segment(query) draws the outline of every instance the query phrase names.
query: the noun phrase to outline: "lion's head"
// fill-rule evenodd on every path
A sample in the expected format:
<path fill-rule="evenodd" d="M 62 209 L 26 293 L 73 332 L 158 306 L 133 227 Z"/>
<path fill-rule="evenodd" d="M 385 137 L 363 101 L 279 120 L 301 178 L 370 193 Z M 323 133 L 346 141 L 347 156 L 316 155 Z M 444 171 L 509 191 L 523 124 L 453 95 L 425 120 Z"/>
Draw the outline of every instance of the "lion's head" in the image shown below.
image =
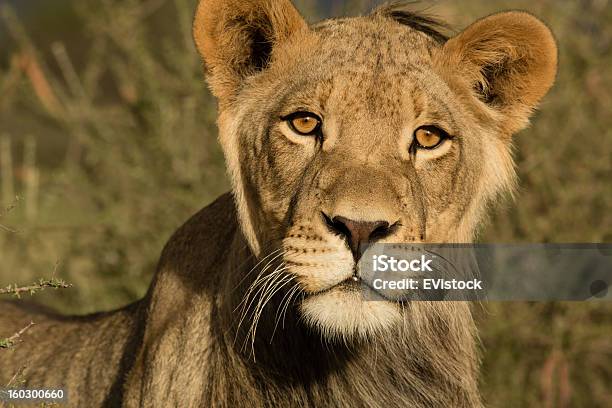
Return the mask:
<path fill-rule="evenodd" d="M 366 336 L 392 326 L 402 319 L 402 307 L 392 302 L 364 302 L 350 282 L 359 278 L 357 264 L 363 242 L 471 242 L 485 206 L 501 192 L 512 188 L 514 177 L 510 136 L 527 125 L 529 114 L 553 84 L 558 56 L 551 31 L 536 18 L 524 12 L 505 12 L 483 18 L 448 40 L 436 22 L 393 6 L 378 9 L 369 16 L 326 21 L 309 26 L 288 0 L 201 0 L 194 23 L 194 38 L 207 68 L 209 85 L 219 102 L 220 139 L 227 161 L 243 231 L 253 252 L 262 260 L 274 249 L 283 261 L 282 272 L 296 279 L 305 295 L 299 309 L 307 322 L 330 336 Z"/>

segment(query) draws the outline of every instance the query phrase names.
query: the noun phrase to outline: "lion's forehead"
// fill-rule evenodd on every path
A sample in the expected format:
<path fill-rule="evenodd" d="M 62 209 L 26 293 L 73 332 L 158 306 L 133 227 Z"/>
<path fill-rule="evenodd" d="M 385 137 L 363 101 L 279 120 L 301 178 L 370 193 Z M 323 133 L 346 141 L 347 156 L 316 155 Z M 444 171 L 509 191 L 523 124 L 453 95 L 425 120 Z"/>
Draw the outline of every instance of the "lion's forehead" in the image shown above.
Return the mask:
<path fill-rule="evenodd" d="M 402 126 L 406 122 L 424 114 L 436 117 L 430 118 L 437 120 L 451 120 L 453 95 L 444 82 L 439 79 L 435 73 L 416 68 L 409 72 L 401 72 L 383 69 L 378 72 L 364 72 L 340 71 L 334 75 L 323 103 L 325 108 L 333 109 L 337 114 L 353 116 L 370 122 L 380 120 L 388 124 Z"/>
<path fill-rule="evenodd" d="M 424 33 L 399 24 L 391 20 L 365 17 L 360 18 L 327 22 L 314 26 L 314 34 L 318 37 L 317 60 L 326 65 L 330 64 L 335 69 L 349 69 L 359 72 L 377 70 L 384 67 L 387 71 L 409 71 L 431 65 L 431 56 L 435 49 L 439 47 L 438 43 Z"/>

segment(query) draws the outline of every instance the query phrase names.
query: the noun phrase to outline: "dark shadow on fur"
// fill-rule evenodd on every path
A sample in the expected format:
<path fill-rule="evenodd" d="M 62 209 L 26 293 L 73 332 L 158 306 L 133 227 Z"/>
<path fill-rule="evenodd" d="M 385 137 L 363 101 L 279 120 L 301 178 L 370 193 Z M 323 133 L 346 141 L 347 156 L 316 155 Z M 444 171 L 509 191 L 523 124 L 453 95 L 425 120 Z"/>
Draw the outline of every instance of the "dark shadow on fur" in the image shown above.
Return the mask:
<path fill-rule="evenodd" d="M 440 44 L 444 44 L 450 37 L 443 32 L 451 30 L 449 26 L 436 18 L 427 15 L 422 12 L 412 11 L 408 9 L 414 6 L 420 2 L 407 2 L 395 2 L 387 4 L 375 9 L 372 14 L 390 18 L 401 24 L 423 33 L 430 37 Z"/>

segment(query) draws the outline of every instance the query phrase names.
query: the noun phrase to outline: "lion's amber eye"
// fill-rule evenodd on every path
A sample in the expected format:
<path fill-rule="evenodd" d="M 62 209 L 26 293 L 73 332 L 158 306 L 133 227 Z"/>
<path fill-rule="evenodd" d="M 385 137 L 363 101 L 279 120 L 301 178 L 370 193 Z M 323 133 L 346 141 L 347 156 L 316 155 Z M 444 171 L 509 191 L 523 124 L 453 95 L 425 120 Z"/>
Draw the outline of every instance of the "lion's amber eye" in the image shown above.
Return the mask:
<path fill-rule="evenodd" d="M 317 127 L 319 123 L 317 119 L 313 117 L 306 116 L 306 117 L 295 118 L 291 121 L 292 125 L 298 133 L 305 134 L 309 134 L 313 132 Z"/>
<path fill-rule="evenodd" d="M 297 112 L 284 118 L 288 123 L 291 129 L 295 132 L 301 135 L 315 135 L 319 133 L 321 125 L 321 119 L 317 115 L 307 112 Z"/>
<path fill-rule="evenodd" d="M 432 149 L 440 145 L 443 140 L 449 136 L 442 130 L 434 126 L 424 126 L 417 129 L 414 134 L 414 138 L 416 145 L 416 147 L 426 149 Z"/>

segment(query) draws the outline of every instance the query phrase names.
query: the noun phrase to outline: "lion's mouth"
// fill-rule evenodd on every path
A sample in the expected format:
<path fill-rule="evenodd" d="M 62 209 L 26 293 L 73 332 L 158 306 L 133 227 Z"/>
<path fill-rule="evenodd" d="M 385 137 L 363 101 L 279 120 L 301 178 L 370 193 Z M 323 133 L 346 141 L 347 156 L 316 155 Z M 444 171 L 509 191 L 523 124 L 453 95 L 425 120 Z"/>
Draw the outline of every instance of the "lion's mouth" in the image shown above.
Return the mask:
<path fill-rule="evenodd" d="M 308 293 L 309 296 L 315 296 L 325 294 L 335 290 L 339 290 L 347 292 L 351 292 L 358 291 L 362 283 L 362 279 L 356 276 L 352 276 L 341 281 L 330 285 L 325 288 L 315 291 Z"/>
<path fill-rule="evenodd" d="M 364 300 L 388 301 L 394 303 L 402 303 L 401 299 L 393 298 L 387 296 L 374 288 L 365 280 L 358 276 L 354 275 L 337 283 L 331 285 L 326 288 L 307 294 L 310 296 L 317 296 L 326 294 L 332 292 L 341 292 L 353 294 L 357 292 L 361 292 L 363 296 Z"/>

